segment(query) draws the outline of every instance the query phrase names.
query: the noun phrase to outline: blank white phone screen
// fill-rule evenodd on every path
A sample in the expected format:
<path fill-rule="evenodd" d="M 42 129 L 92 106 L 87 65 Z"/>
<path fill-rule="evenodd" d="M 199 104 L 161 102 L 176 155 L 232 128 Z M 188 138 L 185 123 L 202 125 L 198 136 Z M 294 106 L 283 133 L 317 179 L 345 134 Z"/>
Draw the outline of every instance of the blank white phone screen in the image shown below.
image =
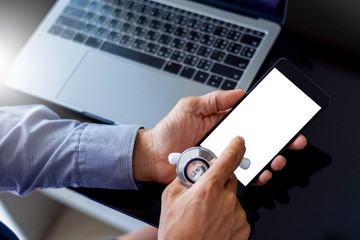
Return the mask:
<path fill-rule="evenodd" d="M 235 172 L 237 179 L 246 187 L 250 182 L 279 152 L 299 131 L 320 109 L 321 107 L 294 84 L 285 77 L 281 72 L 274 68 L 242 102 L 224 120 L 201 144 L 201 146 L 209 149 L 219 156 L 235 136 L 241 136 L 245 139 L 246 151 L 244 157 L 249 159 L 251 163 L 249 168 L 245 170 L 239 167 Z"/>

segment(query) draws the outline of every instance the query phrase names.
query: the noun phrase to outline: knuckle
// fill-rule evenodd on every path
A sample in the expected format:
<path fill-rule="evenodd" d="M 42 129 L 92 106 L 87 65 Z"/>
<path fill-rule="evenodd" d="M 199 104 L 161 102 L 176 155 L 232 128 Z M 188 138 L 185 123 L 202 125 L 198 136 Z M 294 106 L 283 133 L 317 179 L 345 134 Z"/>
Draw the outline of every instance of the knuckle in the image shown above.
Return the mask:
<path fill-rule="evenodd" d="M 191 107 L 192 106 L 196 103 L 197 103 L 198 99 L 198 97 L 191 96 L 189 97 L 185 97 L 179 100 L 178 105 L 183 106 Z"/>
<path fill-rule="evenodd" d="M 228 195 L 228 204 L 235 207 L 239 204 L 239 201 L 235 193 L 231 192 L 232 193 Z"/>
<path fill-rule="evenodd" d="M 224 207 L 225 208 L 224 210 L 227 214 L 231 215 L 236 214 L 236 209 L 238 205 L 239 204 L 238 199 L 235 194 L 231 193 L 226 196 Z"/>
<path fill-rule="evenodd" d="M 166 187 L 162 194 L 162 199 L 165 199 L 170 198 L 179 194 L 180 190 L 179 188 L 172 184 L 171 184 L 167 187 Z"/>
<path fill-rule="evenodd" d="M 205 183 L 202 187 L 201 185 L 201 192 L 204 194 L 202 194 L 205 200 L 210 200 L 219 195 L 221 191 L 221 189 L 219 185 L 215 180 L 211 179 Z"/>

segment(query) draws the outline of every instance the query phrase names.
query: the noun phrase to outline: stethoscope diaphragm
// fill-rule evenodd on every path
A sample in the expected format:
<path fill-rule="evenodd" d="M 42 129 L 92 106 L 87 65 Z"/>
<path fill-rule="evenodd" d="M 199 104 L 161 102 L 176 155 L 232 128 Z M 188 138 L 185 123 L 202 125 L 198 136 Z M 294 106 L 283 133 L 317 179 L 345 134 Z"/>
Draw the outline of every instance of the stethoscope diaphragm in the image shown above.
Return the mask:
<path fill-rule="evenodd" d="M 179 178 L 183 184 L 187 187 L 191 187 L 210 167 L 210 163 L 217 158 L 213 152 L 208 149 L 201 147 L 193 147 L 188 149 L 182 153 L 171 153 L 168 157 L 170 164 L 176 165 L 176 171 Z M 251 163 L 249 159 L 244 157 L 241 162 L 239 166 L 241 169 L 246 170 L 250 167 Z"/>
<path fill-rule="evenodd" d="M 194 147 L 188 149 L 182 153 L 171 153 L 169 156 L 169 162 L 172 164 L 176 164 L 176 171 L 178 176 L 181 181 L 185 186 L 190 187 L 208 170 L 210 166 L 210 162 L 217 158 L 215 154 L 209 150 L 205 148 L 201 147 Z"/>

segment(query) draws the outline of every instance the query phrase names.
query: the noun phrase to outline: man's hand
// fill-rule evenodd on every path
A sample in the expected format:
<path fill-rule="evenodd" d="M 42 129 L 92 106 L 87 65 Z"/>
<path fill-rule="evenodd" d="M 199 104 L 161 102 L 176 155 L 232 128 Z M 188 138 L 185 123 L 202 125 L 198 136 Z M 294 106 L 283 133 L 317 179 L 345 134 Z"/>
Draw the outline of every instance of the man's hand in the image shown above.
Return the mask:
<path fill-rule="evenodd" d="M 211 168 L 206 172 L 202 176 L 190 189 L 186 188 L 177 177 L 164 191 L 162 197 L 162 210 L 160 220 L 158 238 L 163 239 L 181 240 L 185 239 L 189 240 L 216 239 L 249 239 L 250 227 L 246 219 L 246 215 L 236 196 L 237 184 L 237 179 L 233 173 L 240 163 L 245 151 L 244 140 L 240 137 L 236 137 L 213 164 Z"/>
<path fill-rule="evenodd" d="M 168 155 L 172 152 L 182 152 L 188 148 L 195 146 L 205 135 L 209 131 L 223 118 L 230 108 L 234 106 L 245 94 L 242 90 L 234 90 L 232 91 L 217 91 L 198 97 L 189 97 L 182 99 L 166 117 L 153 129 L 147 130 L 143 129 L 139 131 L 135 144 L 133 159 L 133 172 L 135 180 L 140 181 L 154 181 L 169 184 L 176 176 L 175 166 L 168 164 Z M 277 156 L 271 164 L 271 170 L 278 171 L 282 169 L 286 163 L 285 157 Z M 291 149 L 300 149 L 306 146 L 306 140 L 304 136 L 300 135 L 290 146 Z M 264 185 L 271 177 L 271 171 L 265 170 L 253 185 Z"/>

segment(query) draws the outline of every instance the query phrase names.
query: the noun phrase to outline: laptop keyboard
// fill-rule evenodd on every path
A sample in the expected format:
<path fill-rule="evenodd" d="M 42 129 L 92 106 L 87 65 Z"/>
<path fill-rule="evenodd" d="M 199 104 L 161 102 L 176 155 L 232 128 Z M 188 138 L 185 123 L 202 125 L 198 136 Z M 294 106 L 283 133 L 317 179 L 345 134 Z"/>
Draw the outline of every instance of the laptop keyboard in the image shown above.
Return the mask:
<path fill-rule="evenodd" d="M 153 1 L 143 0 L 71 0 L 49 31 L 52 34 L 113 54 L 153 67 L 184 78 L 206 84 L 216 88 L 227 90 L 234 89 L 250 62 L 266 33 L 236 25 Z"/>

